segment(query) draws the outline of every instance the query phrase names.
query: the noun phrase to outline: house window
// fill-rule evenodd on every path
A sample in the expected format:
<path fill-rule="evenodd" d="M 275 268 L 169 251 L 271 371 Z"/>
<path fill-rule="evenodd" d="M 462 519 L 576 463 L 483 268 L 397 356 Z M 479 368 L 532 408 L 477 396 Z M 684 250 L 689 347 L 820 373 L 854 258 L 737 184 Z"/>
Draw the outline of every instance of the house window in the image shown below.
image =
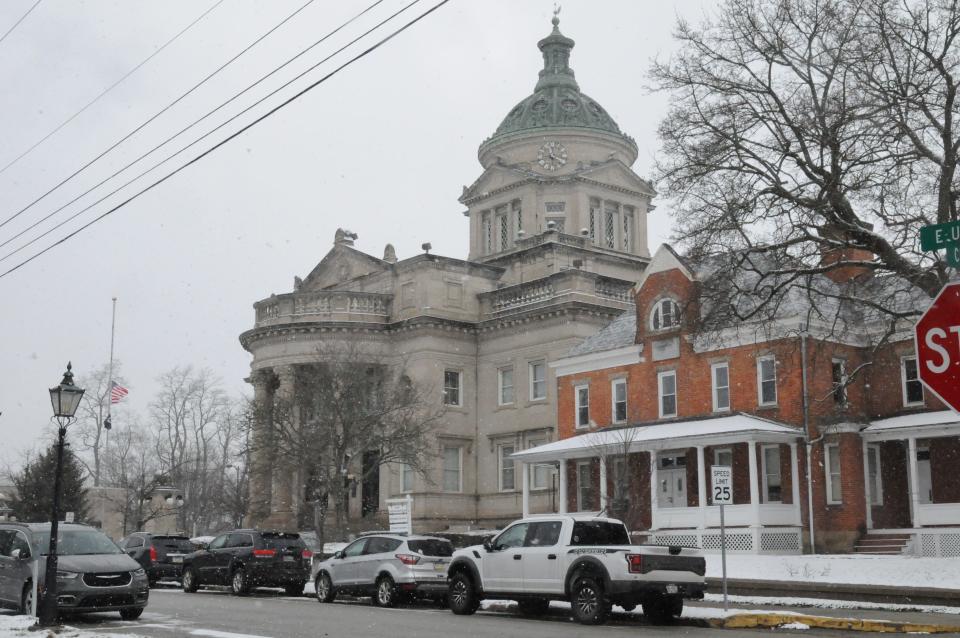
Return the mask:
<path fill-rule="evenodd" d="M 781 490 L 782 480 L 780 458 L 780 449 L 778 445 L 762 446 L 763 466 L 763 480 L 764 502 L 769 503 L 780 503 L 782 500 L 782 494 Z"/>
<path fill-rule="evenodd" d="M 901 362 L 902 393 L 904 406 L 922 405 L 924 400 L 922 384 L 918 375 L 917 361 L 915 357 L 903 357 Z"/>
<path fill-rule="evenodd" d="M 772 356 L 758 358 L 757 365 L 758 388 L 759 402 L 760 405 L 773 405 L 777 403 L 776 372 L 776 359 Z"/>
<path fill-rule="evenodd" d="M 447 492 L 462 492 L 462 448 L 458 446 L 443 446 L 443 489 Z"/>
<path fill-rule="evenodd" d="M 529 364 L 530 392 L 530 401 L 546 399 L 545 362 L 541 361 L 539 362 L 533 362 Z"/>
<path fill-rule="evenodd" d="M 589 410 L 589 385 L 575 386 L 575 402 L 576 424 L 576 428 L 584 428 L 589 426 L 590 419 Z"/>
<path fill-rule="evenodd" d="M 611 390 L 612 402 L 612 419 L 614 423 L 624 423 L 627 419 L 627 383 L 625 379 L 617 379 L 612 382 Z"/>
<path fill-rule="evenodd" d="M 514 371 L 512 367 L 498 369 L 498 403 L 500 406 L 513 404 L 514 400 Z"/>
<path fill-rule="evenodd" d="M 549 464 L 535 463 L 529 467 L 531 489 L 546 489 L 552 486 L 552 476 L 553 466 Z M 547 442 L 545 438 L 533 438 L 529 440 L 527 445 L 528 449 L 537 447 L 543 445 Z"/>
<path fill-rule="evenodd" d="M 733 463 L 733 454 L 731 449 L 727 448 L 722 448 L 714 450 L 714 465 L 732 467 Z"/>
<path fill-rule="evenodd" d="M 842 491 L 840 459 L 840 453 L 839 444 L 832 443 L 824 445 L 824 464 L 826 483 L 826 498 L 828 504 L 842 504 Z"/>
<path fill-rule="evenodd" d="M 726 411 L 730 409 L 729 372 L 729 364 L 725 362 L 712 364 L 711 369 L 712 383 L 713 411 Z"/>
<path fill-rule="evenodd" d="M 845 361 L 841 359 L 833 359 L 831 366 L 832 382 L 834 390 L 832 394 L 834 403 L 841 406 L 846 404 L 847 397 L 846 390 L 847 377 L 845 371 Z"/>
<path fill-rule="evenodd" d="M 513 491 L 516 489 L 515 484 L 515 461 L 510 457 L 515 451 L 514 445 L 501 445 L 499 448 L 500 482 L 500 491 Z"/>
<path fill-rule="evenodd" d="M 414 469 L 409 463 L 402 464 L 401 487 L 401 491 L 406 492 L 412 491 L 414 479 Z"/>
<path fill-rule="evenodd" d="M 591 462 L 587 461 L 577 462 L 577 507 L 578 511 L 585 511 L 590 506 L 592 494 L 592 487 L 591 482 L 592 476 L 592 467 Z"/>
<path fill-rule="evenodd" d="M 659 407 L 659 418 L 673 417 L 677 416 L 677 398 L 676 371 L 667 371 L 658 373 Z"/>
<path fill-rule="evenodd" d="M 445 405 L 456 406 L 462 406 L 461 388 L 462 374 L 460 371 L 452 370 L 445 370 L 444 375 L 444 387 L 443 396 Z"/>
<path fill-rule="evenodd" d="M 650 325 L 652 330 L 661 330 L 679 326 L 680 322 L 680 310 L 678 305 L 674 300 L 667 298 L 656 303 L 652 311 L 650 319 Z"/>
<path fill-rule="evenodd" d="M 873 505 L 883 505 L 883 496 L 881 466 L 880 446 L 872 444 L 867 446 L 867 453 L 868 475 L 871 503 Z"/>

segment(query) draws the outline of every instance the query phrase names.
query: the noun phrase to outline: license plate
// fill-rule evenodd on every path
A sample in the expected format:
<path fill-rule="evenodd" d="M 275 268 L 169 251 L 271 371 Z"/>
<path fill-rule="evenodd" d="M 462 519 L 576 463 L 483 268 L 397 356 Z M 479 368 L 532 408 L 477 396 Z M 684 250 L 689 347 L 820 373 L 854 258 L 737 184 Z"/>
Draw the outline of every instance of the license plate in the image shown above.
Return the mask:
<path fill-rule="evenodd" d="M 679 589 L 677 585 L 673 584 L 667 584 L 665 590 L 666 588 L 666 593 L 670 594 L 674 594 L 678 593 Z"/>
<path fill-rule="evenodd" d="M 436 563 L 434 566 L 435 571 L 440 572 L 444 572 L 446 567 L 445 564 L 441 563 Z"/>
<path fill-rule="evenodd" d="M 284 562 L 292 562 L 294 561 L 294 557 L 292 556 L 284 556 L 283 559 Z"/>
<path fill-rule="evenodd" d="M 183 557 L 181 556 L 176 556 L 172 557 L 172 562 L 176 564 L 182 563 L 183 561 Z"/>

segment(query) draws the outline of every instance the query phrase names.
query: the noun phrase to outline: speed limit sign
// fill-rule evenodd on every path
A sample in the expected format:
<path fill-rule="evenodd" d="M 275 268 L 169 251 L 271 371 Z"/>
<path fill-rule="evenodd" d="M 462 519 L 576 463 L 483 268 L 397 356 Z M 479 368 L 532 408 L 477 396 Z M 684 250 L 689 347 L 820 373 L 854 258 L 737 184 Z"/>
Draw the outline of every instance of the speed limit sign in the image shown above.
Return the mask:
<path fill-rule="evenodd" d="M 731 466 L 715 466 L 712 466 L 712 505 L 733 505 L 732 472 Z"/>

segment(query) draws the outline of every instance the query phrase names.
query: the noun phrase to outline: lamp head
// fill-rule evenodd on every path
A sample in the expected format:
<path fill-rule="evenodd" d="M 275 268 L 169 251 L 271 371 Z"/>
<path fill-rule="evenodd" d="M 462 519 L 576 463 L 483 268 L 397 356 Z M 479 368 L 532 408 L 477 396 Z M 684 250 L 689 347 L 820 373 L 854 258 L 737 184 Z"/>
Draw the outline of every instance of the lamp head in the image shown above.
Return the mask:
<path fill-rule="evenodd" d="M 59 385 L 49 390 L 54 416 L 69 418 L 74 416 L 85 390 L 78 387 L 73 383 L 72 363 L 68 362 L 66 371 Z"/>

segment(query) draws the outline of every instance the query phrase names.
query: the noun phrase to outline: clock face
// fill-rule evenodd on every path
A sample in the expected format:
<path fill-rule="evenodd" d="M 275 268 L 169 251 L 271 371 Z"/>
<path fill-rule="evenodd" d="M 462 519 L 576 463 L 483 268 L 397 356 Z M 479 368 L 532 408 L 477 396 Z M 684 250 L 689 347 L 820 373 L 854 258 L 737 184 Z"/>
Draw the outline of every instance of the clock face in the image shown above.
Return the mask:
<path fill-rule="evenodd" d="M 567 160 L 567 151 L 561 143 L 556 141 L 549 141 L 542 145 L 538 152 L 538 163 L 545 169 L 551 171 L 556 170 L 564 165 Z"/>

